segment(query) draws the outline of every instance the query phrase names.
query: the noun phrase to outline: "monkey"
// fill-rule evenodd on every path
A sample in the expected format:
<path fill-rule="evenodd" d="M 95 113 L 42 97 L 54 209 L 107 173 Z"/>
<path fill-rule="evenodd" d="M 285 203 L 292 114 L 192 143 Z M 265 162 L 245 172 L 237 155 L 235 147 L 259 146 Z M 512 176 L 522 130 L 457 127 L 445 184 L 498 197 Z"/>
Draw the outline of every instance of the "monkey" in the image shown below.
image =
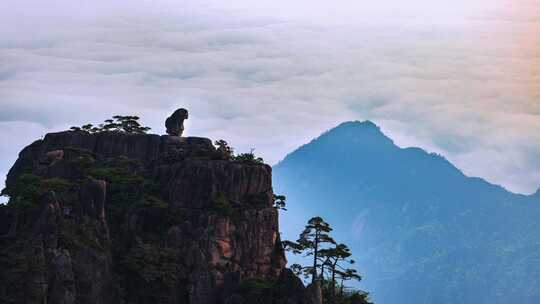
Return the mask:
<path fill-rule="evenodd" d="M 172 136 L 177 136 L 181 137 L 184 130 L 184 126 L 183 123 L 185 119 L 188 119 L 188 112 L 185 108 L 181 108 L 177 110 L 171 115 L 171 116 L 167 118 L 165 123 L 167 135 L 168 134 Z"/>

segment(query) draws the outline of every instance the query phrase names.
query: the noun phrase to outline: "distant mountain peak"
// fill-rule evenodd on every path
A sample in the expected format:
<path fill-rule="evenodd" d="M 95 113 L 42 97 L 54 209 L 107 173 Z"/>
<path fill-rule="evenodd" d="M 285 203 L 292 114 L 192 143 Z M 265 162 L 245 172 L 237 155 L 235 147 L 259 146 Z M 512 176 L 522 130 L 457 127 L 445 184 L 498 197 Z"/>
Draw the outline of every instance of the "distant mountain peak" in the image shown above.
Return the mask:
<path fill-rule="evenodd" d="M 344 122 L 342 123 L 330 130 L 330 132 L 334 130 L 350 129 L 351 130 L 369 132 L 373 132 L 373 134 L 376 134 L 381 136 L 386 137 L 382 132 L 379 126 L 373 122 L 369 120 L 361 121 L 356 120 L 354 121 L 350 121 Z"/>
<path fill-rule="evenodd" d="M 370 128 L 378 130 L 380 130 L 380 127 L 376 124 L 373 122 L 369 120 L 360 121 L 358 120 L 353 120 L 355 121 L 350 121 L 344 122 L 338 125 L 336 128 L 345 127 L 353 127 Z"/>
<path fill-rule="evenodd" d="M 300 159 L 307 155 L 325 158 L 331 155 L 338 158 L 344 155 L 357 155 L 366 151 L 374 151 L 378 152 L 385 151 L 392 151 L 399 149 L 390 138 L 383 133 L 378 125 L 369 120 L 361 121 L 356 120 L 344 122 L 328 130 L 310 142 L 301 146 L 296 150 L 290 153 L 281 161 L 278 164 L 289 161 L 293 158 Z"/>
<path fill-rule="evenodd" d="M 287 213 L 281 217 L 283 227 L 296 227 L 285 230 L 284 237 L 295 237 L 297 225 L 312 216 L 320 215 L 333 224 L 336 237 L 350 243 L 356 260 L 362 261 L 362 271 L 368 279 L 361 284 L 373 292 L 375 303 L 399 303 L 403 304 L 454 303 L 458 294 L 460 303 L 499 304 L 514 302 L 525 304 L 539 303 L 540 290 L 535 279 L 540 272 L 540 190 L 531 196 L 513 194 L 480 178 L 468 177 L 442 156 L 415 147 L 403 148 L 396 146 L 372 121 L 351 121 L 342 123 L 291 153 L 273 169 L 276 192 L 286 194 L 290 204 Z"/>
<path fill-rule="evenodd" d="M 382 132 L 380 127 L 373 122 L 368 120 L 363 121 L 352 121 L 344 122 L 326 132 L 317 139 L 315 140 L 323 140 L 326 138 L 333 138 L 338 140 L 342 143 L 347 142 L 350 144 L 354 144 L 361 143 L 368 146 L 376 146 L 380 147 L 384 146 L 391 147 L 396 147 L 391 139 Z"/>

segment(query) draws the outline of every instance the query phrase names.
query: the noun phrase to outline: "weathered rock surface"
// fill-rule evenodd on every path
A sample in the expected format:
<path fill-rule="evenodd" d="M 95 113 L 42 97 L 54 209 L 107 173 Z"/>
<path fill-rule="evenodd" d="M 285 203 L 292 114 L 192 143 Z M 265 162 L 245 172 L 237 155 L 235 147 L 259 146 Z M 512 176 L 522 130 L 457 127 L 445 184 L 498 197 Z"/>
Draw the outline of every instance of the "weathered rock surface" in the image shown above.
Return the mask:
<path fill-rule="evenodd" d="M 230 303 L 268 303 L 313 304 L 301 281 L 288 269 L 279 236 L 278 213 L 273 206 L 271 167 L 261 164 L 233 161 L 227 159 L 205 138 L 114 133 L 110 132 L 94 134 L 70 131 L 50 134 L 25 148 L 8 174 L 4 193 L 11 196 L 10 204 L 0 207 L 0 302 L 25 303 L 174 303 L 197 304 Z"/>

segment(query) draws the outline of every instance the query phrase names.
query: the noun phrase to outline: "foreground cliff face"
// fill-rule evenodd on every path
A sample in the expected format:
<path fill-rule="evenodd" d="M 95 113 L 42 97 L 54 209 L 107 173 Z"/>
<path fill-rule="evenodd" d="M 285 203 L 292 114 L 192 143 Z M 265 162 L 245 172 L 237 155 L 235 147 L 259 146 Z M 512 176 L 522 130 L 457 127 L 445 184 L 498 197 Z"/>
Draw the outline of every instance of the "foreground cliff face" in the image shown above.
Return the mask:
<path fill-rule="evenodd" d="M 209 139 L 107 132 L 96 134 L 72 131 L 51 134 L 25 148 L 8 175 L 4 192 L 10 196 L 10 204 L 0 207 L 0 300 L 16 303 L 180 303 L 198 304 L 223 303 L 311 303 L 301 282 L 285 266 L 286 262 L 280 241 L 277 210 L 273 206 L 271 167 L 263 164 L 233 161 L 216 149 Z"/>

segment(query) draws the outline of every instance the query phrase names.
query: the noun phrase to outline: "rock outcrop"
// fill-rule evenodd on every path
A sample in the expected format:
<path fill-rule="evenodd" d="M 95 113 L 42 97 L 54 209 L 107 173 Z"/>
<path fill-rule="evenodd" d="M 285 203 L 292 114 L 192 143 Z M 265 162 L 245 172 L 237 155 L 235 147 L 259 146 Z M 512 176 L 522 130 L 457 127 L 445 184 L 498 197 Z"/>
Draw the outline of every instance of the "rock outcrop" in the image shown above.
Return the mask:
<path fill-rule="evenodd" d="M 185 119 L 188 119 L 188 111 L 185 109 L 181 108 L 181 109 L 176 110 L 171 116 L 166 119 L 165 125 L 167 134 L 174 136 L 178 136 L 181 137 L 183 133 L 184 129 L 184 125 L 183 123 Z"/>
<path fill-rule="evenodd" d="M 10 196 L 9 205 L 0 207 L 0 300 L 10 303 L 175 303 L 192 304 L 237 303 L 268 303 L 313 304 L 301 281 L 285 267 L 286 261 L 279 237 L 278 212 L 273 206 L 272 176 L 271 167 L 263 164 L 234 161 L 216 149 L 210 140 L 203 138 L 105 132 L 90 134 L 80 130 L 49 134 L 25 148 L 8 174 L 4 193 Z"/>

